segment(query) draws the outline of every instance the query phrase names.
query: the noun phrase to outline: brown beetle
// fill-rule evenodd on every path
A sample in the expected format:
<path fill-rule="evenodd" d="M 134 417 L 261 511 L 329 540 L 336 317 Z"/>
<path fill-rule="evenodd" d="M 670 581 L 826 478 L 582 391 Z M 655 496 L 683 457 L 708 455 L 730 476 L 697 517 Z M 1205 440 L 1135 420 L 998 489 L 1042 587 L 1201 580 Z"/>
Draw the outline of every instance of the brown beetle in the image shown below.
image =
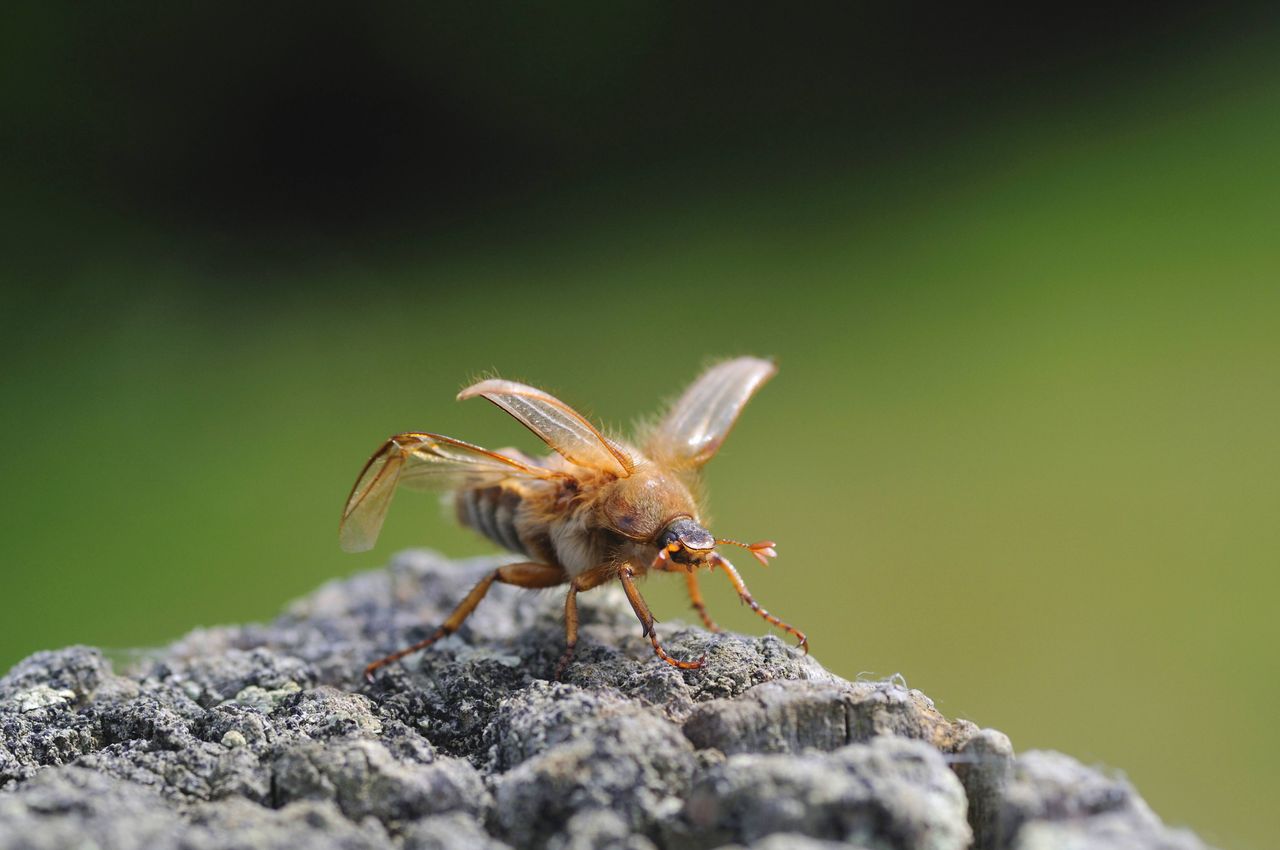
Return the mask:
<path fill-rule="evenodd" d="M 654 620 L 634 581 L 650 570 L 684 573 L 692 603 L 709 629 L 719 630 L 707 614 L 695 575 L 699 568 L 722 569 L 744 602 L 768 622 L 794 635 L 807 653 L 806 636 L 757 605 L 734 566 L 715 549 L 719 544 L 744 547 L 763 564 L 776 555 L 773 541 L 746 544 L 713 536 L 701 524 L 697 493 L 700 468 L 716 453 L 748 400 L 777 370 L 772 362 L 747 356 L 715 365 L 699 377 L 658 423 L 631 446 L 605 436 L 586 419 L 563 402 L 536 388 L 506 380 L 484 380 L 461 391 L 459 400 L 482 396 L 514 416 L 556 452 L 535 460 L 515 450 L 491 451 L 438 434 L 411 432 L 391 436 L 367 462 L 347 500 L 340 527 L 341 546 L 352 553 L 373 547 L 396 487 L 451 491 L 459 521 L 528 561 L 501 566 L 482 579 L 431 637 L 368 665 L 365 676 L 456 631 L 496 581 L 532 589 L 569 584 L 565 603 L 566 649 L 556 674 L 561 675 L 572 657 L 578 633 L 577 594 L 615 580 L 620 582 L 658 657 L 680 669 L 699 669 L 706 660 L 681 661 L 664 651 L 654 629 Z"/>

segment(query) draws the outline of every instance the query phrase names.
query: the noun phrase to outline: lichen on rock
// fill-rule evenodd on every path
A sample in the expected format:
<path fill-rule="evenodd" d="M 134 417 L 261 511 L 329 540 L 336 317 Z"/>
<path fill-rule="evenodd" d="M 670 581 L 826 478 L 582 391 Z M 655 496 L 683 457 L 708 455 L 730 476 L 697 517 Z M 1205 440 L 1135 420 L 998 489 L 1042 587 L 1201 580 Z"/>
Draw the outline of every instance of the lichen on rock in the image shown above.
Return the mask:
<path fill-rule="evenodd" d="M 557 600 L 498 585 L 462 631 L 364 683 L 359 674 L 365 662 L 427 633 L 494 561 L 451 562 L 425 551 L 396 557 L 390 569 L 327 583 L 268 624 L 200 629 L 118 673 L 96 649 L 81 647 L 35 653 L 0 678 L 0 850 L 59 848 L 388 848 L 552 848 L 558 850 L 693 848 L 914 848 L 1004 850 L 1092 847 L 1194 849 L 1204 847 L 1192 833 L 1165 828 L 1128 783 L 1053 752 L 1016 755 L 1004 734 L 943 717 L 926 696 L 900 682 L 845 682 L 774 637 L 747 637 L 669 625 L 663 637 L 674 652 L 709 657 L 704 671 L 677 671 L 654 658 L 624 600 L 600 591 L 582 605 L 582 644 L 562 683 L 551 681 L 563 640 Z"/>

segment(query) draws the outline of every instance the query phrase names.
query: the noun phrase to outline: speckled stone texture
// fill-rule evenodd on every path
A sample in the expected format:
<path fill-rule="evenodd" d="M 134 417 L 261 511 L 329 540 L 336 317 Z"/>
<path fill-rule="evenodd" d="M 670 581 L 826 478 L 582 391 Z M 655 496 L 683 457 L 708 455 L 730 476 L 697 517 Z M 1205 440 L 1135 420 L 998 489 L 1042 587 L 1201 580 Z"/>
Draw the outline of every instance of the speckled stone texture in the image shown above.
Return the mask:
<path fill-rule="evenodd" d="M 366 662 L 428 632 L 495 561 L 449 562 L 429 552 L 400 555 L 389 569 L 326 584 L 272 623 L 199 630 L 116 671 L 97 649 L 79 647 L 36 653 L 0 679 L 0 850 L 274 848 L 292 850 L 552 848 L 566 850 L 744 847 L 771 850 L 847 847 L 898 849 L 1202 848 L 1194 834 L 1165 828 L 1126 781 L 1052 752 L 1015 753 L 1005 735 L 941 716 L 927 697 L 897 681 L 848 683 L 774 637 L 748 637 L 664 624 L 663 639 L 682 658 L 707 653 L 707 669 L 682 673 L 655 659 L 625 601 L 605 590 L 584 596 L 582 641 L 564 682 L 549 682 L 562 649 L 559 599 L 497 585 L 461 632 L 365 683 L 359 673 Z"/>

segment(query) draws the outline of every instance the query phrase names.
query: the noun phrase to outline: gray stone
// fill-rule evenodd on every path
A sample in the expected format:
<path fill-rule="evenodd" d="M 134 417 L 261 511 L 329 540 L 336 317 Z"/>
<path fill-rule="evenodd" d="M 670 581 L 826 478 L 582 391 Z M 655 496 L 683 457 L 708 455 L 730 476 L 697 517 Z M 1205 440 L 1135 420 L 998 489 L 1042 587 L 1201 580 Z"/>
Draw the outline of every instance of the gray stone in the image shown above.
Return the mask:
<path fill-rule="evenodd" d="M 543 848 L 558 850 L 702 848 L 964 848 L 995 850 L 1098 847 L 1193 849 L 1204 847 L 1191 833 L 1165 828 L 1127 782 L 1054 753 L 1016 754 L 1004 735 L 943 717 L 926 696 L 900 682 L 844 682 L 776 637 L 717 634 L 664 621 L 659 633 L 674 655 L 709 657 L 702 671 L 679 671 L 654 658 L 624 598 L 611 588 L 583 596 L 580 650 L 561 683 L 549 681 L 562 651 L 561 600 L 498 585 L 459 633 L 365 681 L 360 674 L 366 662 L 430 633 L 495 560 L 449 562 L 429 552 L 398 555 L 391 568 L 325 584 L 270 623 L 198 629 L 167 648 L 138 654 L 134 668 L 117 672 L 97 649 L 79 647 L 36 653 L 0 678 L 0 850 L 76 847 L 202 850 L 217 848 L 399 848 L 403 850 Z"/>
<path fill-rule="evenodd" d="M 489 835 L 482 824 L 476 818 L 460 813 L 426 817 L 406 827 L 403 840 L 403 850 L 454 850 L 459 847 L 468 850 L 510 850 L 510 846 Z"/>
<path fill-rule="evenodd" d="M 372 816 L 388 823 L 413 820 L 430 815 L 460 810 L 477 817 L 488 807 L 489 797 L 479 773 L 468 763 L 459 759 L 441 759 L 427 765 L 398 761 L 377 741 L 354 740 L 338 742 L 311 741 L 293 746 L 276 756 L 272 765 L 273 806 L 301 799 L 333 800 L 346 816 L 356 822 Z"/>
<path fill-rule="evenodd" d="M 975 839 L 975 850 L 993 850 L 1007 845 L 1001 822 L 1007 786 L 1013 771 L 1014 755 L 1012 746 L 1007 736 L 997 730 L 983 729 L 972 735 L 959 749 L 952 761 L 952 766 L 964 786 L 968 802 L 968 817 Z"/>
<path fill-rule="evenodd" d="M 80 646 L 71 646 L 64 649 L 38 652 L 18 663 L 0 681 L 0 701 L 6 702 L 25 691 L 41 687 L 70 691 L 75 699 L 87 699 L 102 683 L 113 677 L 110 666 L 99 650 Z"/>
<path fill-rule="evenodd" d="M 0 794 L 0 846 L 23 850 L 66 850 L 70 848 L 102 848 L 106 850 L 214 850 L 218 848 L 252 848 L 264 850 L 375 850 L 392 846 L 389 835 L 375 822 L 352 823 L 332 804 L 306 802 L 273 810 L 237 797 L 180 811 L 170 808 L 155 790 L 130 782 L 120 782 L 93 770 L 72 766 L 46 769 L 11 793 Z"/>
<path fill-rule="evenodd" d="M 490 771 L 501 773 L 551 748 L 585 737 L 598 737 L 602 726 L 607 725 L 611 719 L 632 720 L 643 723 L 648 715 L 662 715 L 659 709 L 630 700 L 611 690 L 590 690 L 567 684 L 535 681 L 517 693 L 501 701 L 486 728 L 483 742 L 487 747 L 487 761 Z"/>
<path fill-rule="evenodd" d="M 831 841 L 932 850 L 964 850 L 973 838 L 966 818 L 966 802 L 962 786 L 937 749 L 922 742 L 883 736 L 865 744 L 852 744 L 829 753 L 737 755 L 703 773 L 689 794 L 683 814 L 688 830 L 687 839 L 693 846 L 714 847 L 729 841 L 752 843 L 776 833 L 791 833 Z"/>
<path fill-rule="evenodd" d="M 1191 831 L 1162 828 L 1152 829 L 1148 823 L 1120 814 L 1097 815 L 1080 821 L 1035 821 L 1027 823 L 1019 832 L 1013 850 L 1197 850 L 1204 846 Z"/>
<path fill-rule="evenodd" d="M 582 810 L 570 817 L 563 829 L 550 839 L 548 846 L 549 850 L 657 850 L 657 846 L 647 837 L 636 832 L 623 817 L 607 809 L 597 809 Z"/>
<path fill-rule="evenodd" d="M 714 700 L 697 706 L 683 726 L 685 733 L 698 748 L 716 748 L 723 752 L 796 753 L 808 749 L 831 750 L 882 735 L 894 735 L 928 741 L 943 752 L 954 752 L 975 730 L 971 723 L 947 721 L 924 694 L 892 680 L 883 682 L 828 682 L 814 683 L 772 682 L 755 686 L 738 698 Z"/>
<path fill-rule="evenodd" d="M 696 765 L 692 747 L 675 725 L 651 713 L 611 714 L 593 723 L 589 732 L 543 750 L 500 776 L 495 780 L 495 822 L 501 834 L 518 847 L 539 847 L 562 830 L 575 814 L 594 809 L 607 809 L 620 818 L 631 832 L 648 834 L 678 814 Z"/>
<path fill-rule="evenodd" d="M 1055 752 L 1031 751 L 1014 760 L 1004 792 L 999 801 L 993 846 L 1009 846 L 1019 850 L 1070 850 L 1074 848 L 1119 848 L 1184 850 L 1204 846 L 1190 832 L 1166 828 L 1126 780 L 1083 765 L 1067 756 Z"/>
<path fill-rule="evenodd" d="M 849 848 L 858 848 L 858 850 L 869 850 L 863 846 L 841 841 L 831 841 L 813 838 L 795 833 L 775 833 L 767 837 L 751 844 L 748 850 L 849 850 Z M 728 845 L 720 850 L 728 850 L 738 845 Z"/>

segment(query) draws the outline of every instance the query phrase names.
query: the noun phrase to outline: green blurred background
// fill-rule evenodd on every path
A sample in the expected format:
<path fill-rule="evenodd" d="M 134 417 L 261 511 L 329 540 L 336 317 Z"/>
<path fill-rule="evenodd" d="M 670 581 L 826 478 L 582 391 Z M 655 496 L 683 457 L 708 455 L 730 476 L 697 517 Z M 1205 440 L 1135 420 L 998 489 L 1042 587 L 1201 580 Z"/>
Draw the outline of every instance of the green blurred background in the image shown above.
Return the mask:
<path fill-rule="evenodd" d="M 335 545 L 338 509 L 363 459 L 389 432 L 427 428 L 493 446 L 535 447 L 523 429 L 486 405 L 453 403 L 458 387 L 486 370 L 544 386 L 617 428 L 652 411 L 716 355 L 773 354 L 781 374 L 755 401 L 708 473 L 717 534 L 779 540 L 781 557 L 768 571 L 743 563 L 757 598 L 809 632 L 817 658 L 844 676 L 902 674 L 952 714 L 1006 730 L 1019 748 L 1051 747 L 1125 771 L 1163 817 L 1229 847 L 1268 847 L 1275 833 L 1276 734 L 1280 475 L 1280 28 L 1265 8 L 1145 5 L 1038 16 L 915 4 L 869 4 L 766 13 L 713 5 L 442 6 L 380 11 L 220 4 L 172 8 L 9 5 L 0 29 L 3 368 L 0 670 L 34 650 L 75 642 L 121 647 L 157 645 L 196 625 L 266 617 L 325 579 L 381 565 L 400 547 L 429 546 L 463 556 L 489 547 L 452 526 L 431 498 L 402 495 L 375 552 L 345 557 Z M 680 584 L 653 580 L 645 589 L 661 619 L 689 617 Z M 764 628 L 715 583 L 708 600 L 726 625 L 758 633 Z"/>

